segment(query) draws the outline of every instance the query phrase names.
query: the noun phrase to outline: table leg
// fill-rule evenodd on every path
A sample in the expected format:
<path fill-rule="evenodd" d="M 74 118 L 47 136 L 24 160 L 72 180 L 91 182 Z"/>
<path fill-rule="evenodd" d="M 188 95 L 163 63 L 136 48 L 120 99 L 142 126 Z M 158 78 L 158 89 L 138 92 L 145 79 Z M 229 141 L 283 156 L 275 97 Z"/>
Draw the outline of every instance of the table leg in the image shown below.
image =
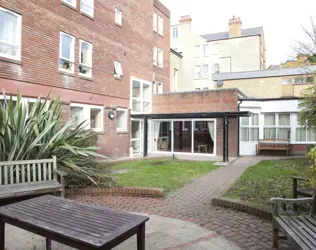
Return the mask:
<path fill-rule="evenodd" d="M 4 222 L 0 222 L 0 250 L 5 250 L 5 224 Z"/>
<path fill-rule="evenodd" d="M 50 239 L 46 238 L 46 250 L 52 250 L 52 241 Z"/>
<path fill-rule="evenodd" d="M 140 228 L 139 232 L 137 234 L 137 250 L 145 250 L 145 223 L 141 225 Z"/>

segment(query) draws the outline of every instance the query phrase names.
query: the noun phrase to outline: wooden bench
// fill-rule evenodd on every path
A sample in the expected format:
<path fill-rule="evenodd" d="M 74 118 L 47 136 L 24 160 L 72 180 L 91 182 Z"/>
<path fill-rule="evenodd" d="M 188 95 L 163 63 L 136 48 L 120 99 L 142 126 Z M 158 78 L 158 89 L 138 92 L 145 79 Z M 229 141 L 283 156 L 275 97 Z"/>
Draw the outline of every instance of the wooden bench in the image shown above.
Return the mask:
<path fill-rule="evenodd" d="M 259 152 L 265 150 L 278 151 L 286 151 L 288 157 L 290 150 L 290 140 L 288 139 L 268 138 L 270 139 L 259 139 L 258 143 L 256 146 L 256 152 L 258 156 L 261 153 Z"/>
<path fill-rule="evenodd" d="M 51 159 L 29 160 L 22 161 L 0 162 L 0 199 L 12 198 L 17 197 L 35 195 L 40 194 L 57 192 L 61 192 L 61 196 L 65 196 L 65 183 L 64 178 L 67 174 L 62 171 L 57 171 L 57 165 L 56 158 L 55 156 Z M 61 178 L 61 183 L 58 182 L 57 177 L 59 174 Z"/>
<path fill-rule="evenodd" d="M 295 249 L 312 250 L 316 249 L 316 221 L 315 217 L 316 207 L 316 196 L 314 190 L 313 198 L 308 198 L 292 199 L 274 198 L 270 199 L 273 207 L 273 217 L 272 221 L 273 227 L 273 247 L 278 249 L 278 239 L 288 239 Z M 279 208 L 281 204 L 293 205 L 306 204 L 312 204 L 309 215 L 298 215 L 295 213 L 291 215 L 284 214 L 280 214 Z M 279 235 L 280 232 L 284 233 L 284 237 Z"/>

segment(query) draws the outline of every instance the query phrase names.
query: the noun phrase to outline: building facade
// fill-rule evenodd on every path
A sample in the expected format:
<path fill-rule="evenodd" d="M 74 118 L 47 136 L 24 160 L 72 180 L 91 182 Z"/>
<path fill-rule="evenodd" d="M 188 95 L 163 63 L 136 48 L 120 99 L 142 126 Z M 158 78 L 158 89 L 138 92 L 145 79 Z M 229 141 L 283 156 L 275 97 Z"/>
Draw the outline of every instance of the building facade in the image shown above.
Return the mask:
<path fill-rule="evenodd" d="M 242 23 L 240 19 L 234 17 L 230 19 L 228 27 L 230 31 L 203 35 L 196 34 L 191 28 L 192 20 L 189 16 L 182 16 L 178 25 L 172 25 L 170 34 L 171 36 L 171 48 L 183 55 L 183 78 L 180 91 L 201 90 L 214 89 L 216 86 L 211 75 L 216 72 L 234 72 L 260 70 L 265 69 L 265 46 L 263 29 L 262 27 L 246 29 L 242 29 Z"/>
<path fill-rule="evenodd" d="M 14 96 L 20 91 L 24 97 L 32 99 L 50 94 L 54 98 L 61 97 L 65 118 L 76 116 L 78 123 L 84 120 L 88 121 L 87 127 L 97 134 L 97 144 L 100 148 L 100 153 L 110 157 L 120 157 L 129 155 L 129 149 L 131 145 L 130 112 L 151 112 L 152 93 L 158 86 L 154 84 L 159 81 L 159 92 L 169 92 L 170 72 L 169 66 L 170 62 L 170 12 L 158 1 L 132 0 L 127 2 L 122 0 L 112 2 L 89 0 L 67 0 L 39 1 L 9 0 L 0 2 L 0 88 L 4 89 L 6 93 Z M 108 116 L 108 112 L 113 110 L 117 113 L 115 119 L 111 120 Z M 153 26 L 148 24 L 148 20 L 153 20 Z"/>
<path fill-rule="evenodd" d="M 177 52 L 172 49 L 171 48 L 170 59 L 170 92 L 178 92 L 181 88 L 180 84 L 182 84 L 182 60 L 183 56 Z"/>

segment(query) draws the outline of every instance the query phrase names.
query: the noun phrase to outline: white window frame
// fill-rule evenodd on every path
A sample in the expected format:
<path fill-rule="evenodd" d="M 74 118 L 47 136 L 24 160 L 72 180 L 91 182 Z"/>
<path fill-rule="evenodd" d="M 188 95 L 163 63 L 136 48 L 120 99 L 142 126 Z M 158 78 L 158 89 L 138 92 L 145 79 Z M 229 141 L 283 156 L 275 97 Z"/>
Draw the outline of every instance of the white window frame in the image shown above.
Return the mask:
<path fill-rule="evenodd" d="M 220 64 L 218 63 L 214 63 L 213 66 L 213 72 L 216 73 L 220 73 Z"/>
<path fill-rule="evenodd" d="M 152 111 L 152 95 L 153 89 L 152 82 L 151 82 L 134 77 L 131 77 L 130 90 L 131 96 L 130 103 L 130 107 L 131 113 L 137 114 L 140 113 L 151 113 Z M 136 81 L 140 83 L 141 84 L 140 91 L 140 98 L 134 97 L 133 96 L 133 81 Z M 143 93 L 144 85 L 147 85 L 151 91 L 150 95 L 150 99 L 144 99 L 143 97 Z M 133 111 L 133 100 L 141 102 L 140 103 L 140 111 Z M 150 106 L 150 110 L 148 112 L 144 112 L 144 102 L 148 102 Z"/>
<path fill-rule="evenodd" d="M 66 4 L 75 8 L 76 8 L 77 4 L 77 0 L 71 0 L 72 3 L 70 3 L 66 0 L 62 0 L 62 2 Z"/>
<path fill-rule="evenodd" d="M 201 56 L 201 46 L 199 45 L 195 45 L 194 56 L 196 58 L 202 57 Z"/>
<path fill-rule="evenodd" d="M 85 126 L 87 130 L 91 129 L 91 131 L 96 132 L 103 132 L 104 130 L 104 107 L 102 106 L 91 105 L 75 103 L 71 103 L 70 106 L 70 110 L 72 106 L 73 107 L 83 108 L 84 120 L 85 120 L 89 123 Z M 99 109 L 101 112 L 101 127 L 99 128 L 91 128 L 91 109 Z"/>
<path fill-rule="evenodd" d="M 62 32 L 60 32 L 60 42 L 59 55 L 59 59 L 58 66 L 60 71 L 71 73 L 74 73 L 74 69 L 75 59 L 74 60 L 75 54 L 75 37 L 69 34 Z M 62 57 L 62 37 L 63 35 L 67 36 L 71 38 L 72 38 L 71 51 L 70 59 Z M 69 62 L 73 65 L 72 66 L 70 70 L 64 69 L 61 67 L 60 66 L 60 59 L 64 60 L 65 61 Z"/>
<path fill-rule="evenodd" d="M 157 52 L 158 60 L 157 59 L 158 63 L 158 67 L 160 68 L 163 68 L 163 61 L 164 59 L 163 54 L 163 50 L 159 48 L 158 48 Z"/>
<path fill-rule="evenodd" d="M 82 0 L 80 0 L 80 8 L 80 12 L 85 14 L 91 17 L 94 17 L 94 4 L 95 0 L 91 0 L 91 3 L 92 13 L 89 13 L 83 10 L 83 8 L 81 6 L 83 4 L 87 4 L 82 2 L 84 1 Z M 83 0 L 85 1 L 87 0 Z"/>
<path fill-rule="evenodd" d="M 157 86 L 157 93 L 159 94 L 163 93 L 163 83 L 161 82 L 156 82 L 158 83 Z"/>
<path fill-rule="evenodd" d="M 119 26 L 122 26 L 122 11 L 118 8 L 116 6 L 115 11 L 115 24 Z"/>
<path fill-rule="evenodd" d="M 276 129 L 276 139 L 283 139 L 278 137 L 279 131 L 279 129 L 284 129 L 284 128 L 292 130 L 291 129 L 291 114 L 289 113 L 264 113 L 263 122 L 263 138 L 266 139 L 272 139 L 270 138 L 265 138 L 264 134 L 265 128 L 272 128 Z M 288 125 L 280 125 L 279 122 L 279 115 L 286 115 L 284 114 L 289 115 L 290 119 L 290 124 Z M 274 115 L 275 117 L 275 125 L 265 125 L 264 123 L 265 119 L 265 115 Z"/>
<path fill-rule="evenodd" d="M 260 114 L 258 113 L 253 113 L 253 114 L 258 116 L 258 124 L 256 125 L 253 124 L 253 116 L 249 117 L 248 118 L 249 123 L 250 124 L 244 125 L 242 121 L 244 117 L 241 117 L 240 120 L 240 134 L 241 136 L 241 131 L 244 127 L 244 129 L 248 129 L 248 140 L 243 140 L 240 135 L 240 141 L 243 142 L 257 142 L 258 140 L 252 140 L 251 135 L 251 130 L 254 129 L 258 129 L 258 139 L 260 138 Z"/>
<path fill-rule="evenodd" d="M 115 69 L 114 76 L 115 78 L 120 79 L 123 77 L 123 72 L 121 62 L 117 61 L 114 61 L 114 71 Z"/>
<path fill-rule="evenodd" d="M 179 31 L 178 27 L 173 27 L 172 30 L 172 38 L 174 39 L 178 39 L 179 35 L 178 33 Z"/>
<path fill-rule="evenodd" d="M 203 44 L 202 47 L 202 53 L 204 57 L 208 57 L 209 55 L 209 49 L 208 44 Z"/>
<path fill-rule="evenodd" d="M 157 81 L 153 81 L 152 88 L 153 89 L 152 92 L 153 94 L 157 94 Z"/>
<path fill-rule="evenodd" d="M 21 45 L 22 27 L 22 16 L 16 13 L 1 7 L 0 6 L 0 11 L 9 13 L 13 15 L 17 18 L 16 39 L 16 43 L 15 44 L 11 43 L 6 42 L 8 41 L 0 40 L 0 44 L 1 44 L 13 47 L 18 50 L 16 56 L 12 56 L 7 54 L 1 53 L 0 54 L 1 57 L 3 57 L 19 61 L 21 61 Z"/>
<path fill-rule="evenodd" d="M 204 79 L 208 79 L 209 77 L 209 65 L 207 64 L 205 64 L 201 66 L 201 72 L 200 70 L 201 74 L 201 78 Z M 205 70 L 205 66 L 207 66 L 207 73 Z"/>
<path fill-rule="evenodd" d="M 118 108 L 116 110 L 116 131 L 119 132 L 127 132 L 128 130 L 128 109 Z M 119 112 L 126 113 L 123 115 L 126 115 L 126 121 L 124 125 L 126 126 L 123 127 L 118 127 L 118 122 L 117 124 L 118 118 L 118 114 Z"/>
<path fill-rule="evenodd" d="M 295 124 L 295 144 L 315 144 L 316 142 L 314 141 L 309 141 L 308 138 L 308 133 L 312 131 L 310 130 L 304 125 L 299 124 L 298 118 L 298 114 L 295 114 L 296 121 Z M 297 129 L 304 129 L 305 131 L 305 141 L 298 141 L 297 138 Z M 316 133 L 315 131 L 314 133 Z"/>
<path fill-rule="evenodd" d="M 158 34 L 162 36 L 163 36 L 164 32 L 163 34 L 164 30 L 164 26 L 163 28 L 164 24 L 164 20 L 162 16 L 158 15 Z"/>
<path fill-rule="evenodd" d="M 153 31 L 157 33 L 158 31 L 158 17 L 157 13 L 154 12 L 153 15 Z"/>
<path fill-rule="evenodd" d="M 93 46 L 92 44 L 88 42 L 83 40 L 79 40 L 79 66 L 84 66 L 82 67 L 90 68 L 89 74 L 85 74 L 81 73 L 80 72 L 78 69 L 79 73 L 79 75 L 82 76 L 92 78 L 92 69 L 93 53 Z M 91 49 L 90 54 L 90 65 L 85 64 L 81 63 L 81 47 L 82 43 L 88 44 L 89 45 Z"/>
<path fill-rule="evenodd" d="M 194 68 L 194 79 L 196 80 L 200 80 L 201 78 L 201 66 L 200 65 L 196 65 Z M 199 69 L 199 73 L 199 77 L 197 77 L 197 73 L 198 73 L 196 70 L 197 69 Z"/>
<path fill-rule="evenodd" d="M 154 66 L 158 66 L 158 48 L 155 46 L 153 46 L 153 64 Z"/>

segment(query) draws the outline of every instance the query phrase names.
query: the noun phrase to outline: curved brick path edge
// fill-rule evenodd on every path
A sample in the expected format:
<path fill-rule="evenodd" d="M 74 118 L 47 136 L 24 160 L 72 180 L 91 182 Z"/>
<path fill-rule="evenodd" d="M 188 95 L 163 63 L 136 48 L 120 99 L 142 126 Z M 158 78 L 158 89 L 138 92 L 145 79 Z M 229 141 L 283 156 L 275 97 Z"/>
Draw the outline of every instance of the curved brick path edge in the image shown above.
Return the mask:
<path fill-rule="evenodd" d="M 95 197 L 83 196 L 76 198 L 79 201 L 100 205 L 128 212 L 135 212 L 153 214 L 192 222 L 206 228 L 226 237 L 235 242 L 242 248 L 251 250 L 260 249 L 265 250 L 272 249 L 272 228 L 271 223 L 258 217 L 241 212 L 211 205 L 211 199 L 217 197 L 225 190 L 250 166 L 252 166 L 264 159 L 277 159 L 279 158 L 256 157 L 244 157 L 238 159 L 225 167 L 221 167 L 187 185 L 163 199 L 154 198 L 132 197 L 108 196 L 97 196 Z M 282 242 L 279 249 L 286 250 L 292 249 L 286 242 Z"/>

